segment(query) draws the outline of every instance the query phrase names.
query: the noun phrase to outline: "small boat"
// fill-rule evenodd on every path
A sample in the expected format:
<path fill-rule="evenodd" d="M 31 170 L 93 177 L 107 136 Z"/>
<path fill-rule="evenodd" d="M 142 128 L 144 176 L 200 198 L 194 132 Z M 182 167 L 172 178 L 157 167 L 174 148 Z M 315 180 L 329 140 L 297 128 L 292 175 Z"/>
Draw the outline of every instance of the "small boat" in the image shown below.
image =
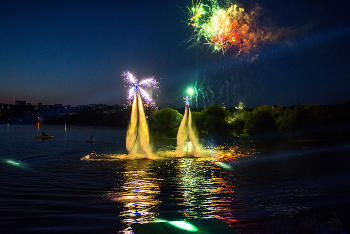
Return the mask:
<path fill-rule="evenodd" d="M 36 136 L 36 139 L 48 139 L 53 138 L 53 136 L 49 136 L 47 135 L 45 136 Z"/>
<path fill-rule="evenodd" d="M 93 136 L 91 134 L 91 136 L 86 142 L 92 143 L 96 141 L 95 140 Z"/>

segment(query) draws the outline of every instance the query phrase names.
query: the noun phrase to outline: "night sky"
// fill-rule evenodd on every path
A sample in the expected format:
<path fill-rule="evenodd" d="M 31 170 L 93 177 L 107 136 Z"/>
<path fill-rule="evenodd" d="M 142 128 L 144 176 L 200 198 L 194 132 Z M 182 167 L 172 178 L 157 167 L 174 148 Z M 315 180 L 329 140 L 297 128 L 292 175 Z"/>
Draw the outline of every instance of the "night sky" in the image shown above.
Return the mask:
<path fill-rule="evenodd" d="M 125 71 L 131 71 L 139 80 L 152 76 L 160 82 L 159 87 L 153 94 L 156 106 L 177 108 L 184 105 L 183 97 L 187 95 L 186 88 L 191 86 L 197 90 L 197 95 L 192 96 L 193 106 L 201 107 L 216 103 L 227 106 L 237 106 L 240 101 L 248 107 L 255 107 L 263 104 L 288 106 L 300 103 L 304 105 L 315 104 L 341 104 L 350 100 L 350 1 L 329 1 L 303 0 L 289 1 L 255 0 L 232 1 L 248 12 L 258 5 L 260 9 L 259 25 L 270 28 L 275 32 L 284 32 L 284 37 L 271 43 L 259 46 L 246 54 L 236 55 L 229 53 L 213 52 L 211 47 L 203 43 L 196 45 L 189 41 L 193 33 L 193 28 L 188 25 L 189 12 L 187 7 L 192 5 L 192 0 L 167 1 L 107 0 L 101 1 L 77 0 L 61 1 L 33 0 L 27 1 L 9 0 L 0 2 L 0 103 L 14 104 L 15 100 L 24 100 L 33 104 L 41 102 L 45 105 L 56 104 L 70 105 L 105 104 L 125 104 L 128 89 L 121 74 Z"/>

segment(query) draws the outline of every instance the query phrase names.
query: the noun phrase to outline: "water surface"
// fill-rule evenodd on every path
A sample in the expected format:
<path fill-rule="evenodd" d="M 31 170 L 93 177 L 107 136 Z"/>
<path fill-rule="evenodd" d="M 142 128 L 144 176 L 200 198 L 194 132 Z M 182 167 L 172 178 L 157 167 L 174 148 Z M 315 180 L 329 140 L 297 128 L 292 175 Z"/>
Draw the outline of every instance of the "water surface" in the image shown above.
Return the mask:
<path fill-rule="evenodd" d="M 221 159 L 199 158 L 173 158 L 158 148 L 154 153 L 160 156 L 158 160 L 142 159 L 132 160 L 118 159 L 118 155 L 125 155 L 125 129 L 98 127 L 53 126 L 41 125 L 39 130 L 37 125 L 0 125 L 0 220 L 1 230 L 5 233 L 97 233 L 131 233 L 131 223 L 146 223 L 158 218 L 169 220 L 198 219 L 221 219 L 242 233 L 263 233 L 273 217 L 284 216 L 292 217 L 300 213 L 325 208 L 334 208 L 350 204 L 350 158 L 350 143 L 308 142 L 286 143 L 228 142 L 227 147 L 217 147 L 214 142 L 206 146 L 215 156 L 219 155 Z M 99 155 L 97 160 L 80 160 L 93 149 Z M 35 139 L 42 131 L 55 138 L 45 140 Z M 92 134 L 96 142 L 91 144 L 86 141 Z"/>

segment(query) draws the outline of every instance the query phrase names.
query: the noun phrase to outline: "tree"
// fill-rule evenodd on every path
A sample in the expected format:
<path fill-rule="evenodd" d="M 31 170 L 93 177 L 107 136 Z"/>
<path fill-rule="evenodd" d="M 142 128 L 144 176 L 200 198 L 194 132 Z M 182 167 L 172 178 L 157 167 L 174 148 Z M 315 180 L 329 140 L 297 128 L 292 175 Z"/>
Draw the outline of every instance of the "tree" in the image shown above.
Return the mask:
<path fill-rule="evenodd" d="M 163 137 L 170 138 L 174 138 L 176 137 L 179 126 L 183 117 L 183 115 L 178 112 L 178 111 L 171 108 L 163 108 L 153 114 L 150 121 L 149 126 L 150 124 L 150 130 L 154 136 L 157 136 L 155 138 Z"/>
<path fill-rule="evenodd" d="M 245 124 L 245 122 L 243 118 L 237 117 L 239 118 L 235 118 L 230 125 L 232 127 L 230 128 L 233 134 L 237 136 L 241 135 L 243 132 Z"/>
<path fill-rule="evenodd" d="M 202 111 L 202 115 L 203 115 L 201 119 L 204 120 L 203 128 L 202 131 L 207 131 L 209 135 L 216 136 L 226 136 L 230 134 L 229 125 L 226 121 L 226 118 L 231 116 L 231 113 L 226 109 L 217 104 L 215 104 L 210 106 L 206 109 Z"/>
<path fill-rule="evenodd" d="M 255 134 L 272 133 L 276 132 L 277 129 L 274 118 L 272 115 L 272 107 L 265 105 L 261 106 L 253 109 L 253 110 L 250 116 L 246 115 L 246 120 L 245 129 L 246 133 L 251 134 Z"/>

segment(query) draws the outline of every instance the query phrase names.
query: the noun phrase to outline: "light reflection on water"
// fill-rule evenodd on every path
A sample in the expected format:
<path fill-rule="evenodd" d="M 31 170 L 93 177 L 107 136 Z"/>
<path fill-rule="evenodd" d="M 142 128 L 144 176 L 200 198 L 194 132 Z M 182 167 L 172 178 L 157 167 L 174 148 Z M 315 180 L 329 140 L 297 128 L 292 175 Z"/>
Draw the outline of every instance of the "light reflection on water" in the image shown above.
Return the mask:
<path fill-rule="evenodd" d="M 159 158 L 155 160 L 142 159 L 132 160 L 125 159 L 125 131 L 116 129 L 83 127 L 46 126 L 41 124 L 39 128 L 55 138 L 47 140 L 36 140 L 37 126 L 22 126 L 2 125 L 0 129 L 0 188 L 0 224 L 3 230 L 10 231 L 16 223 L 16 228 L 24 233 L 42 233 L 59 230 L 78 231 L 131 233 L 130 224 L 151 222 L 156 218 L 169 220 L 200 219 L 214 218 L 223 220 L 244 234 L 249 233 L 249 228 L 263 222 L 269 222 L 269 218 L 281 215 L 290 217 L 301 212 L 321 207 L 340 206 L 346 203 L 350 204 L 350 173 L 348 169 L 350 148 L 348 143 L 329 147 L 322 143 L 295 143 L 291 144 L 248 142 L 235 142 L 222 146 L 203 147 L 207 150 L 205 157 L 195 158 L 173 158 L 174 150 L 157 150 L 154 154 Z M 79 160 L 94 149 L 99 156 L 93 160 Z M 91 134 L 97 140 L 92 144 L 85 142 Z"/>
<path fill-rule="evenodd" d="M 177 187 L 176 194 L 166 194 L 172 196 L 178 196 L 182 198 L 177 200 L 176 206 L 182 208 L 179 213 L 181 214 L 181 219 L 206 219 L 210 218 L 223 219 L 227 222 L 231 223 L 236 221 L 233 216 L 233 212 L 230 206 L 233 200 L 234 186 L 223 179 L 215 175 L 213 165 L 211 161 L 194 158 L 181 158 L 172 163 L 167 161 L 165 165 L 161 162 L 156 163 L 156 169 L 162 167 L 163 173 L 171 174 L 173 171 L 175 180 L 170 186 Z M 127 234 L 132 233 L 131 226 L 132 223 L 146 223 L 154 221 L 159 215 L 159 205 L 163 202 L 168 202 L 161 196 L 161 189 L 162 183 L 166 183 L 165 179 L 158 178 L 154 170 L 154 161 L 150 160 L 125 160 L 125 172 L 123 172 L 124 181 L 123 185 L 112 191 L 107 192 L 105 196 L 112 201 L 122 203 L 122 210 L 119 214 L 125 226 L 121 232 Z M 165 168 L 168 163 L 173 164 L 174 168 Z"/>
<path fill-rule="evenodd" d="M 179 173 L 177 177 L 179 185 L 182 190 L 183 201 L 182 206 L 188 207 L 182 211 L 185 219 L 201 219 L 214 218 L 235 221 L 230 207 L 229 207 L 233 199 L 232 195 L 234 192 L 233 186 L 228 183 L 225 183 L 224 179 L 216 176 L 212 167 L 211 162 L 185 158 L 178 161 Z"/>
<path fill-rule="evenodd" d="M 149 168 L 150 160 L 127 160 L 123 174 L 125 182 L 120 188 L 116 188 L 116 191 L 107 192 L 106 197 L 111 200 L 119 202 L 123 204 L 123 208 L 119 215 L 126 227 L 120 232 L 127 233 L 132 233 L 131 224 L 134 223 L 145 223 L 150 222 L 157 217 L 156 209 L 158 204 L 162 201 L 157 200 L 157 196 L 160 192 L 159 185 L 159 181 L 152 172 L 149 172 Z"/>
<path fill-rule="evenodd" d="M 179 219 L 221 219 L 230 224 L 232 224 L 237 221 L 234 216 L 232 205 L 234 198 L 235 187 L 230 179 L 232 168 L 223 161 L 236 162 L 239 158 L 250 157 L 256 152 L 254 149 L 245 149 L 239 146 L 221 147 L 219 146 L 215 148 L 208 148 L 206 152 L 201 153 L 206 157 L 192 158 L 171 158 L 175 151 L 163 151 L 157 154 L 158 160 L 139 159 L 137 160 L 125 160 L 126 155 L 122 154 L 106 154 L 100 155 L 93 159 L 83 158 L 83 160 L 96 161 L 115 161 L 122 160 L 125 164 L 125 172 L 122 172 L 124 179 L 124 184 L 113 191 L 105 193 L 108 200 L 123 203 L 123 209 L 119 214 L 125 226 L 121 233 L 129 234 L 132 233 L 131 224 L 136 223 L 145 223 L 152 222 L 157 218 L 164 218 L 159 213 L 159 205 L 164 202 L 167 202 L 161 194 L 161 187 L 170 181 L 173 189 L 172 194 L 165 194 L 176 198 L 176 205 L 180 210 L 174 211 L 180 214 Z M 158 177 L 160 171 L 162 179 Z M 158 159 L 163 156 L 163 160 Z M 220 171 L 222 168 L 227 170 Z"/>

